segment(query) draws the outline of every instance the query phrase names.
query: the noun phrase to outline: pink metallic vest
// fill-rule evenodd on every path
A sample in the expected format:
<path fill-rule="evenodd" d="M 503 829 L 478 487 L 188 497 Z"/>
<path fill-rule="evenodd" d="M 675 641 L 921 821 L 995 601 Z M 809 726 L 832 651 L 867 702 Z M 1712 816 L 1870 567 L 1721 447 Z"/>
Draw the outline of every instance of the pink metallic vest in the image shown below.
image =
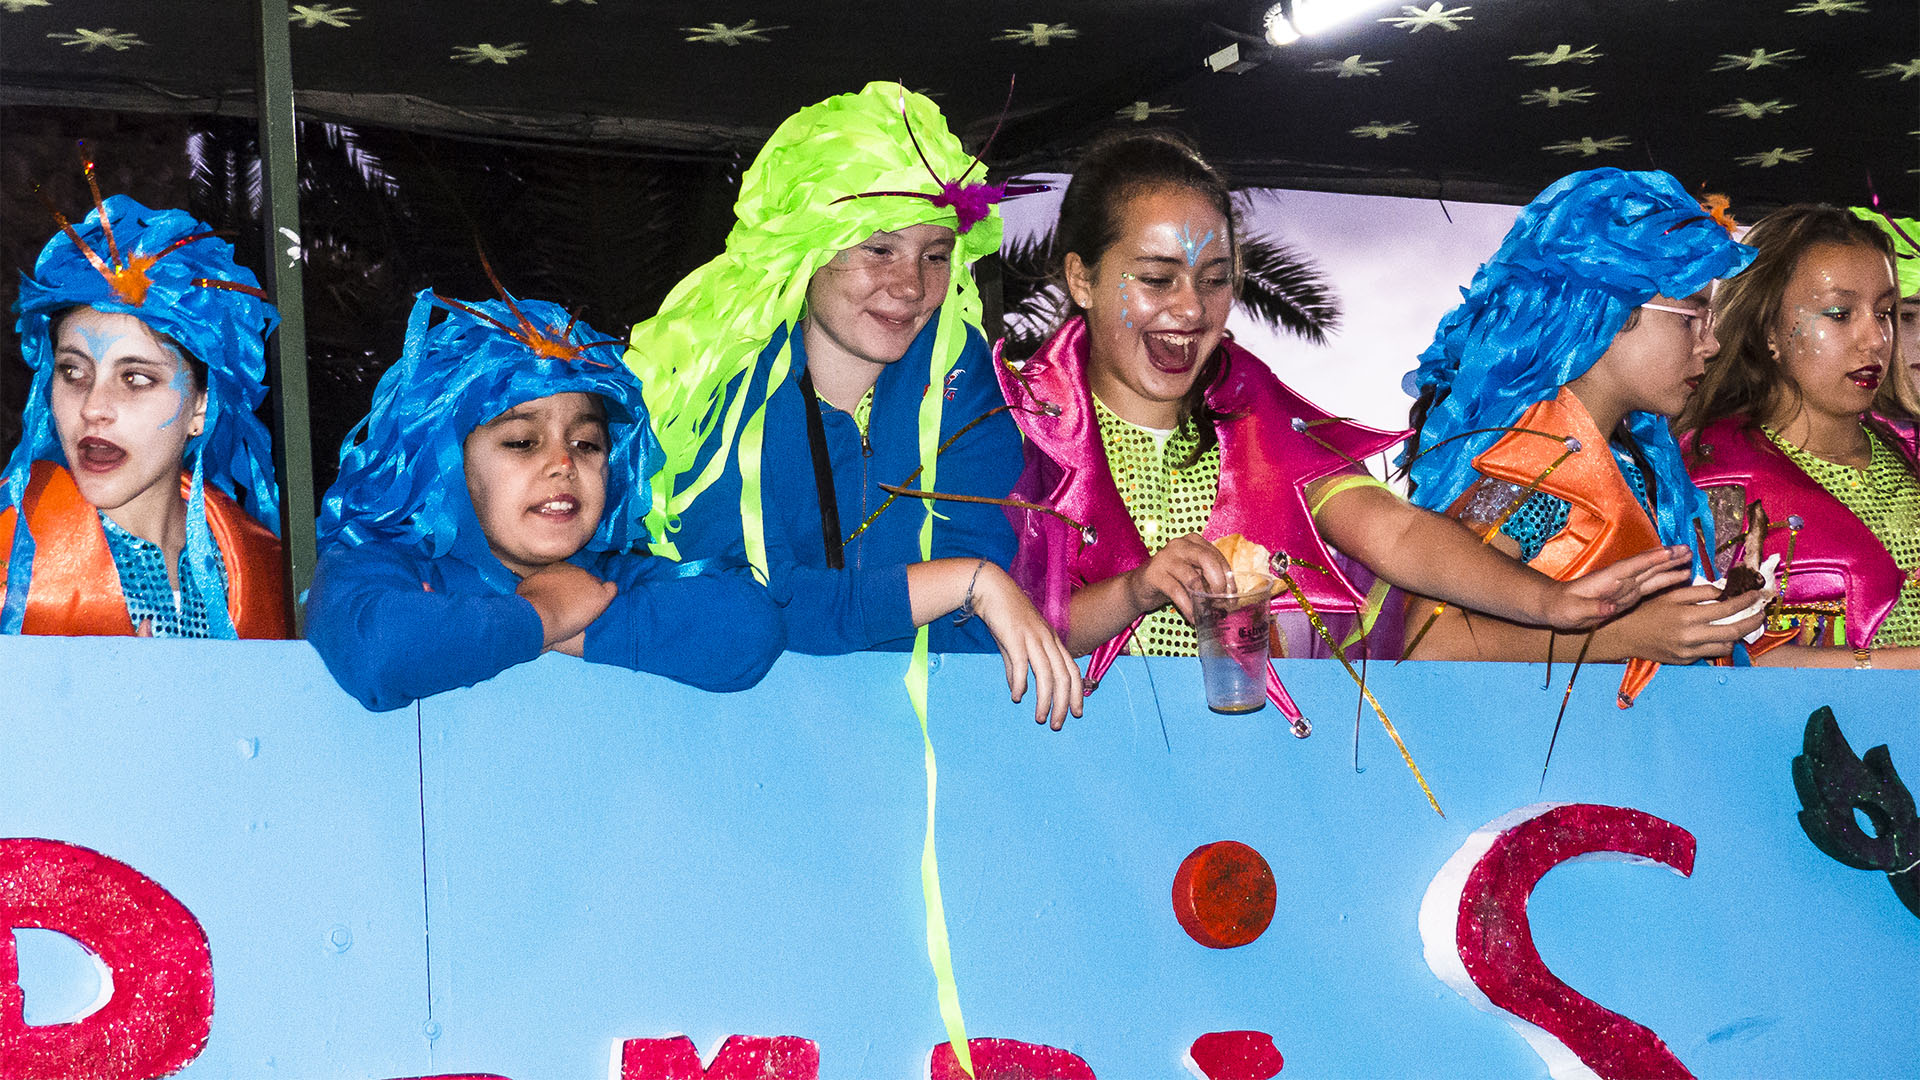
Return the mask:
<path fill-rule="evenodd" d="M 1788 604 L 1844 602 L 1847 643 L 1854 648 L 1866 648 L 1897 600 L 1907 578 L 1881 541 L 1845 506 L 1781 453 L 1762 432 L 1746 430 L 1744 416 L 1722 419 L 1682 438 L 1690 474 L 1701 488 L 1736 485 L 1746 490 L 1746 500 L 1760 499 L 1769 522 L 1783 522 L 1796 515 L 1804 522 L 1796 537 L 1783 600 Z M 1785 566 L 1790 529 L 1770 529 L 1764 544 L 1765 555 L 1779 553 Z M 1888 442 L 1914 466 L 1910 445 L 1895 437 Z"/>
<path fill-rule="evenodd" d="M 1151 557 L 1127 511 L 1107 463 L 1086 379 L 1087 329 L 1081 318 L 1067 322 L 1018 373 L 1002 361 L 994 365 L 1025 437 L 1025 467 L 1011 497 L 1052 508 L 1094 530 L 1090 541 L 1061 519 L 1032 511 L 1008 510 L 1020 543 L 1012 574 L 1063 637 L 1073 588 L 1131 571 Z M 1409 433 L 1381 431 L 1335 418 L 1291 392 L 1256 356 L 1226 340 L 1224 361 L 1205 397 L 1210 407 L 1231 417 L 1217 425 L 1222 460 L 1217 498 L 1202 535 L 1209 539 L 1240 533 L 1270 549 L 1327 569 L 1327 573 L 1296 567 L 1293 575 L 1316 610 L 1352 613 L 1362 606 L 1364 597 L 1343 572 L 1315 529 L 1305 496 L 1306 486 L 1400 443 Z M 1094 655 L 1101 671 L 1131 634 L 1131 628 Z M 1283 594 L 1275 609 L 1294 609 L 1293 600 Z"/>

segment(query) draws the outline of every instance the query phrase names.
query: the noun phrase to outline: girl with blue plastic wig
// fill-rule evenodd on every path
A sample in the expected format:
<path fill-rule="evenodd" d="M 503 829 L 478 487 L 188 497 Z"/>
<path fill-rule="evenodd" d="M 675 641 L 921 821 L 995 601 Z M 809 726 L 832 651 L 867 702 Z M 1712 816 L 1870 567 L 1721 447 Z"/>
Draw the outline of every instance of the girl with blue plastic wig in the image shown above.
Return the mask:
<path fill-rule="evenodd" d="M 1711 546 L 1712 522 L 1704 496 L 1689 480 L 1669 422 L 1683 410 L 1717 350 L 1707 292 L 1713 280 L 1740 272 L 1754 257 L 1669 174 L 1602 169 L 1573 174 L 1551 185 L 1523 210 L 1500 248 L 1480 269 L 1409 378 L 1419 435 L 1409 469 L 1415 503 L 1459 516 L 1500 549 L 1559 580 L 1664 545 Z M 1686 586 L 1690 572 L 1677 568 L 1658 584 L 1660 592 L 1598 628 L 1587 647 L 1587 660 L 1633 661 L 1621 686 L 1620 705 L 1627 706 L 1659 662 L 1682 663 L 1728 655 L 1761 621 L 1754 594 L 1726 597 L 1713 585 Z M 1548 655 L 1550 631 L 1449 609 L 1432 618 L 1433 605 L 1415 602 L 1408 611 L 1409 656 L 1433 659 L 1533 660 Z"/>
<path fill-rule="evenodd" d="M 409 318 L 402 357 L 379 382 L 370 414 L 348 435 L 338 478 L 324 499 L 318 530 L 322 553 L 309 607 L 308 636 L 340 684 L 372 710 L 396 708 L 421 697 L 478 682 L 550 650 L 668 677 L 710 690 L 739 690 L 759 681 L 785 644 L 777 611 L 743 568 L 684 567 L 650 556 L 644 548 L 649 476 L 661 465 L 637 380 L 619 361 L 620 347 L 550 303 L 513 299 L 467 304 L 421 292 Z"/>
<path fill-rule="evenodd" d="M 281 638 L 289 631 L 270 438 L 254 412 L 264 397 L 265 341 L 278 319 L 252 273 L 233 262 L 232 247 L 185 211 L 154 211 L 123 195 L 104 199 L 77 227 L 56 214 L 60 228 L 20 283 L 16 325 L 25 361 L 33 372 L 20 440 L 0 480 L 0 633 Z"/>

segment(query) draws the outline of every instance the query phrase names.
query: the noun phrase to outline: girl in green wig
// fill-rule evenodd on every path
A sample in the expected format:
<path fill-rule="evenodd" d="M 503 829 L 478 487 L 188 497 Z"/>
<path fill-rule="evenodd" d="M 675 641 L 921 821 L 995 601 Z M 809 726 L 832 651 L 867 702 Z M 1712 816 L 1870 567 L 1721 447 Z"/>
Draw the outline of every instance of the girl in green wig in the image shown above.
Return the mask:
<path fill-rule="evenodd" d="M 688 560 L 743 555 L 786 610 L 791 648 L 818 655 L 880 649 L 1001 652 L 1013 699 L 1024 697 L 1031 668 L 1037 719 L 1058 726 L 1081 706 L 1079 673 L 1052 630 L 1005 571 L 1018 545 L 999 507 L 974 503 L 891 496 L 880 485 L 990 499 L 1007 495 L 1021 467 L 1019 436 L 999 392 L 980 322 L 981 300 L 967 265 L 999 248 L 1002 187 L 968 180 L 977 168 L 932 102 L 893 83 L 877 83 L 800 110 L 779 127 L 742 178 L 736 223 L 721 254 L 680 282 L 653 318 L 635 327 L 626 361 L 640 377 L 666 460 L 654 479 L 648 526 L 654 550 Z"/>

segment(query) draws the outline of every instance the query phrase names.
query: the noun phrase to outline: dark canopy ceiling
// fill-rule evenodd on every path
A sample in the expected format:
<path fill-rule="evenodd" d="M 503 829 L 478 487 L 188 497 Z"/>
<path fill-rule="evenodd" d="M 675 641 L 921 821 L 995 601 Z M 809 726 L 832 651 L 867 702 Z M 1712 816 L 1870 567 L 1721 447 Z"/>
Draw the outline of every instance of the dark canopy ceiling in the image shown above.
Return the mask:
<path fill-rule="evenodd" d="M 567 141 L 700 155 L 749 154 L 780 119 L 801 105 L 882 77 L 928 91 L 976 143 L 994 126 L 1011 76 L 1019 78 L 1012 111 L 991 156 L 1001 167 L 1060 168 L 1094 130 L 1141 121 L 1186 129 L 1241 182 L 1392 194 L 1523 201 L 1556 176 L 1585 166 L 1664 167 L 1694 189 L 1730 194 L 1739 217 L 1788 201 L 1866 202 L 1871 182 L 1890 209 L 1920 212 L 1920 5 L 1911 0 L 1476 0 L 1378 5 L 1338 29 L 1276 49 L 1257 38 L 1266 4 L 1168 0 L 364 0 L 292 4 L 293 75 L 302 112 L 322 118 L 514 139 Z M 234 113 L 250 110 L 254 91 L 254 6 L 241 0 L 0 0 L 0 101 Z M 1237 41 L 1251 71 L 1212 72 L 1204 58 Z"/>

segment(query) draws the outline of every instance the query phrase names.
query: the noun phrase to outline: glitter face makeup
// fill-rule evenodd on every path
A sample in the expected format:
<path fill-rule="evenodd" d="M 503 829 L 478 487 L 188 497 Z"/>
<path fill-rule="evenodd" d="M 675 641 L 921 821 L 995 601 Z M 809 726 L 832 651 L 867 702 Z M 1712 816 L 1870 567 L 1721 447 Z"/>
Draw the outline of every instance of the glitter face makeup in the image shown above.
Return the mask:
<path fill-rule="evenodd" d="M 1892 272 L 1884 255 L 1867 246 L 1820 243 L 1806 249 L 1783 291 L 1781 309 L 1767 341 L 1800 395 L 1803 408 L 1830 418 L 1854 417 L 1867 410 L 1887 373 L 1893 354 L 1895 294 Z"/>
<path fill-rule="evenodd" d="M 180 499 L 179 477 L 190 432 L 204 417 L 205 393 L 193 389 L 190 370 L 182 354 L 135 316 L 80 308 L 60 319 L 55 340 L 55 368 L 49 396 L 56 429 L 69 470 L 83 497 L 131 533 L 158 542 L 158 525 Z"/>
<path fill-rule="evenodd" d="M 1193 239 L 1190 223 L 1183 223 L 1181 227 L 1180 244 L 1186 258 L 1187 265 L 1194 268 L 1201 254 L 1213 242 L 1216 233 L 1210 229 L 1198 242 Z"/>
<path fill-rule="evenodd" d="M 1067 275 L 1070 294 L 1086 314 L 1090 338 L 1088 378 L 1094 393 L 1121 418 L 1145 427 L 1170 428 L 1177 422 L 1179 403 L 1221 341 L 1233 300 L 1227 222 L 1204 194 L 1183 187 L 1159 187 L 1136 193 L 1120 208 L 1118 237 L 1093 268 L 1070 255 Z M 1203 239 L 1192 241 L 1197 229 Z"/>

